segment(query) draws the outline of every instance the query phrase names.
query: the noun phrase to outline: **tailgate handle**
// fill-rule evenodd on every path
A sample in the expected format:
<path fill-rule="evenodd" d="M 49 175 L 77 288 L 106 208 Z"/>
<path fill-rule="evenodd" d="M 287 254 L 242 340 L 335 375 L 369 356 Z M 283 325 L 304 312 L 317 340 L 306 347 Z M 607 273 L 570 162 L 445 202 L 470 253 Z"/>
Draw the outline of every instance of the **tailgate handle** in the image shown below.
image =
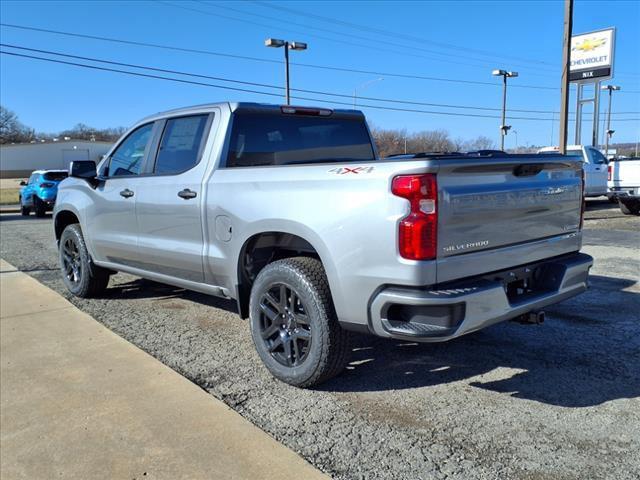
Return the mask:
<path fill-rule="evenodd" d="M 516 177 L 532 176 L 536 175 L 542 171 L 545 165 L 539 164 L 524 164 L 518 166 L 514 168 L 513 173 Z"/>

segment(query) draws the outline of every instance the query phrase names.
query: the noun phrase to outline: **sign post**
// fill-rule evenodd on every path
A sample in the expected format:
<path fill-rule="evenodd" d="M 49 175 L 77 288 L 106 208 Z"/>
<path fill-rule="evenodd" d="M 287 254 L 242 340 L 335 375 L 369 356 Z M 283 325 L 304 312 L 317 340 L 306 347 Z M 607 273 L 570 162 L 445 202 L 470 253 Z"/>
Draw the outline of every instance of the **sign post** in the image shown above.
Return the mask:
<path fill-rule="evenodd" d="M 581 144 L 582 117 L 582 111 L 585 104 L 593 103 L 593 117 L 591 146 L 598 147 L 599 119 L 600 81 L 613 78 L 613 60 L 615 48 L 615 28 L 610 28 L 576 35 L 571 38 L 570 72 L 569 77 L 570 82 L 576 83 L 576 101 L 575 144 Z M 592 83 L 594 90 L 593 98 L 584 98 L 584 86 Z"/>

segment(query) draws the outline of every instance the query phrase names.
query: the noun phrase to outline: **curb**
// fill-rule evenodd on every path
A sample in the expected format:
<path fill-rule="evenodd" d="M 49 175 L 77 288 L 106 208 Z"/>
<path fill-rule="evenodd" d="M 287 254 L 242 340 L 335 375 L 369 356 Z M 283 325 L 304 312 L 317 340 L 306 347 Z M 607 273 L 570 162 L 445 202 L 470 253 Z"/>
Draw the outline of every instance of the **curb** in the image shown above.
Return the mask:
<path fill-rule="evenodd" d="M 20 213 L 21 210 L 19 205 L 15 204 L 17 205 L 0 205 L 0 213 Z"/>

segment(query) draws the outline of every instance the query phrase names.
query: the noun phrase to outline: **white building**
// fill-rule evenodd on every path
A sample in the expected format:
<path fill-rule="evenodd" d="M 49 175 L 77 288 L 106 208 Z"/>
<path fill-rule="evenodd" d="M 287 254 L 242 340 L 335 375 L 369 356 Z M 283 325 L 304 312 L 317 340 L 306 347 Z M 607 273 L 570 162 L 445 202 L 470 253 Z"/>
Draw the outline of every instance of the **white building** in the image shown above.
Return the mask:
<path fill-rule="evenodd" d="M 32 171 L 42 169 L 68 169 L 70 162 L 76 160 L 90 160 L 99 161 L 103 155 L 107 153 L 111 146 L 112 142 L 107 142 L 65 139 L 57 141 L 50 141 L 39 143 L 0 145 L 0 178 L 19 178 L 28 177 Z"/>

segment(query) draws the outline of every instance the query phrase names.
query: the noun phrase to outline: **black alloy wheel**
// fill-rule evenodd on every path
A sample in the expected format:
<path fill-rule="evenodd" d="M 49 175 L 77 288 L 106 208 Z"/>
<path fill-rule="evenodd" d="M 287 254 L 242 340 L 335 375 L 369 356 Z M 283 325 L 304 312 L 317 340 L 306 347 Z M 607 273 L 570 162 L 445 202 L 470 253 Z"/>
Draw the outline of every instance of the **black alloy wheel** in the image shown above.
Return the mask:
<path fill-rule="evenodd" d="M 73 295 L 84 298 L 95 296 L 105 291 L 109 281 L 110 271 L 94 264 L 89 253 L 79 224 L 72 224 L 65 227 L 59 239 L 59 261 L 63 282 L 67 288 Z"/>
<path fill-rule="evenodd" d="M 307 359 L 310 351 L 312 339 L 312 329 L 304 306 L 299 296 L 291 286 L 283 283 L 275 283 L 262 295 L 259 302 L 260 310 L 260 335 L 267 350 L 274 359 L 280 364 L 287 367 L 298 367 Z"/>
<path fill-rule="evenodd" d="M 67 237 L 61 247 L 62 266 L 63 274 L 70 283 L 74 285 L 80 284 L 82 277 L 82 268 L 80 251 L 74 237 Z"/>

